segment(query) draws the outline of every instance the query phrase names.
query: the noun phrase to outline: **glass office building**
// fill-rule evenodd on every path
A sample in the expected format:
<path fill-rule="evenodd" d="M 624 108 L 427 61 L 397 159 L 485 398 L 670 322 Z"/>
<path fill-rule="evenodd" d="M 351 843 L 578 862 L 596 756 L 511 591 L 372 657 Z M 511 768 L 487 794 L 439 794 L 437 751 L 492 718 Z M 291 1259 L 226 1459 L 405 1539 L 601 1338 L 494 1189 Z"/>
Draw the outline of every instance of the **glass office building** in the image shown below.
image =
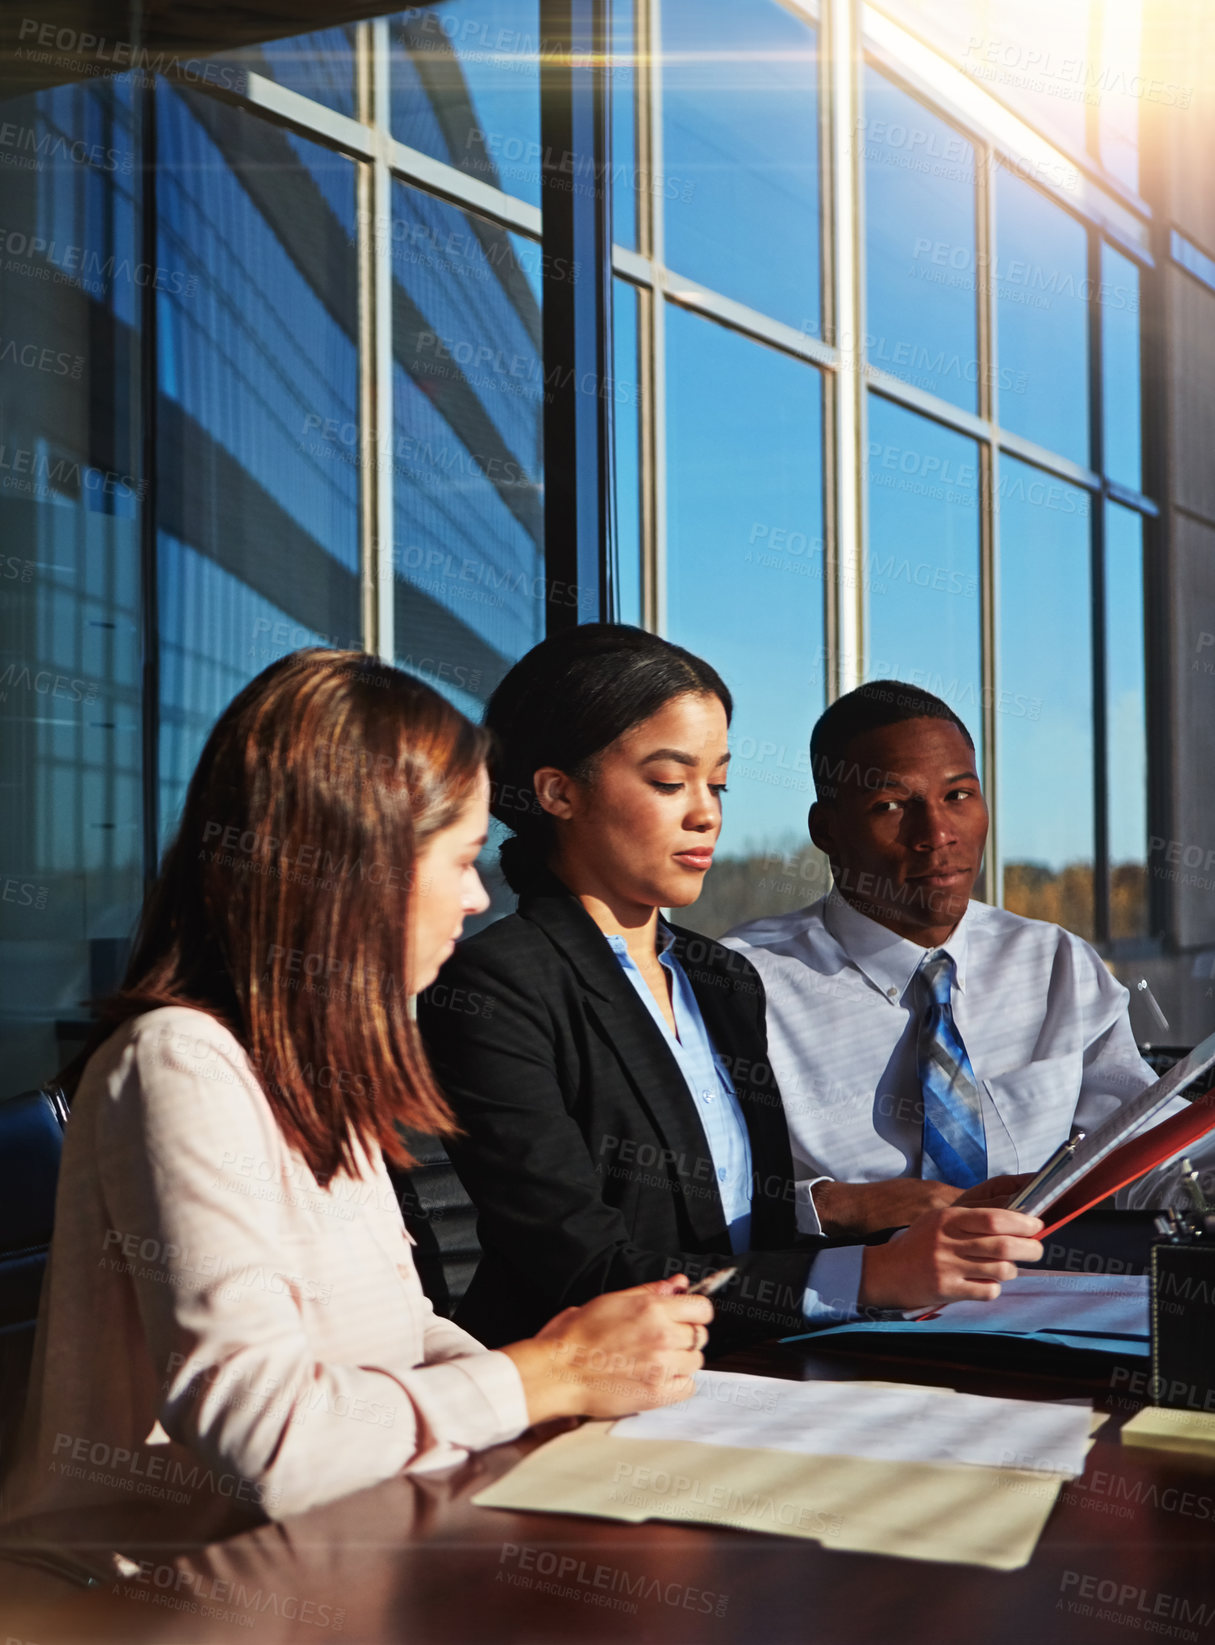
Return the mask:
<path fill-rule="evenodd" d="M 474 716 L 508 665 L 554 626 L 606 616 L 647 625 L 708 657 L 735 692 L 734 756 L 719 865 L 687 921 L 715 933 L 749 914 L 813 901 L 827 872 L 806 838 L 810 727 L 829 699 L 868 678 L 912 680 L 945 697 L 972 730 L 993 814 L 983 894 L 1019 912 L 1059 921 L 1129 962 L 1167 949 L 1174 902 L 1150 871 L 1149 842 L 1167 836 L 1168 742 L 1154 738 L 1172 642 L 1160 531 L 1164 459 L 1152 422 L 1163 390 L 1149 363 L 1165 262 L 1210 291 L 1215 265 L 1151 206 L 1139 0 L 1043 7 L 1020 0 L 624 0 L 562 9 L 559 27 L 539 0 L 451 0 L 316 31 L 258 43 L 218 38 L 189 54 L 22 21 L 16 63 L 25 79 L 0 106 L 0 289 L 3 887 L 0 891 L 0 1026 L 12 1089 L 44 1078 L 79 1040 L 86 1001 L 119 975 L 135 914 L 210 724 L 238 687 L 274 658 L 306 644 L 365 646 L 433 683 Z M 1185 89 L 1156 77 L 1162 107 Z"/>

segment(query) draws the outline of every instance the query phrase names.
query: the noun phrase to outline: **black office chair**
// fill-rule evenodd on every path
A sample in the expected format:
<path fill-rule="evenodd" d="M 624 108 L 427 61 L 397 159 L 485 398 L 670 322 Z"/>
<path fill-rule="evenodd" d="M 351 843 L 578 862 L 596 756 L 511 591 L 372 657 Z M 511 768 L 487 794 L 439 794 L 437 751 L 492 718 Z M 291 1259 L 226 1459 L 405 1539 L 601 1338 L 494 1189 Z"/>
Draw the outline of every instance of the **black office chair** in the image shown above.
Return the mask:
<path fill-rule="evenodd" d="M 28 1325 L 36 1318 L 43 1272 L 53 1225 L 56 1186 L 68 1109 L 63 1093 L 56 1087 L 23 1092 L 0 1102 L 0 1332 Z"/>
<path fill-rule="evenodd" d="M 53 1225 L 56 1189 L 68 1107 L 62 1092 L 53 1086 L 0 1100 L 0 1475 L 4 1469 L 24 1401 L 42 1283 Z"/>
<path fill-rule="evenodd" d="M 438 1139 L 410 1134 L 407 1143 L 417 1163 L 409 1171 L 388 1167 L 407 1228 L 416 1240 L 414 1256 L 422 1286 L 438 1313 L 449 1317 L 465 1293 L 481 1255 L 476 1232 L 476 1211 Z"/>

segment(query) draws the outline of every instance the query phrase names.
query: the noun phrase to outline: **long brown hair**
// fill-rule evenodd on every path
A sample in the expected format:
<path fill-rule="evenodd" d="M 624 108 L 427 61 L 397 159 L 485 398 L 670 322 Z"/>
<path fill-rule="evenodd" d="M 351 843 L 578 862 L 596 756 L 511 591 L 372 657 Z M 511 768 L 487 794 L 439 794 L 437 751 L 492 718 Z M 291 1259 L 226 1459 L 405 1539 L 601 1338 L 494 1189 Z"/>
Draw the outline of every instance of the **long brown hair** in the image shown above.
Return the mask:
<path fill-rule="evenodd" d="M 419 849 L 436 832 L 452 824 L 471 794 L 487 753 L 487 734 L 421 681 L 362 652 L 307 649 L 277 660 L 245 687 L 224 711 L 208 738 L 186 795 L 180 827 L 147 899 L 122 988 L 102 1004 L 90 1043 L 62 1077 L 71 1092 L 90 1053 L 126 1019 L 161 1005 L 203 1009 L 229 1026 L 251 1057 L 284 1135 L 324 1186 L 341 1169 L 355 1169 L 354 1143 L 378 1144 L 395 1163 L 412 1163 L 397 1126 L 434 1134 L 452 1130 L 452 1117 L 431 1073 L 409 1012 L 406 983 L 411 895 Z"/>

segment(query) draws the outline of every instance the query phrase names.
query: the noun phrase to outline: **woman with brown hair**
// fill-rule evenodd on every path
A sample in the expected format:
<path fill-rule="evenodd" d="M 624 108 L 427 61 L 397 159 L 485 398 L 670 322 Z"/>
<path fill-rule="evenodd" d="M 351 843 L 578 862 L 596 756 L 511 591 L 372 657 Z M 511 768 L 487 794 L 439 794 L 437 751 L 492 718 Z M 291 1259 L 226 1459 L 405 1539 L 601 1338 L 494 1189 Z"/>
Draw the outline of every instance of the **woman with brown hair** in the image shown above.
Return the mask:
<path fill-rule="evenodd" d="M 712 1308 L 678 1284 L 629 1290 L 563 1313 L 534 1338 L 493 1353 L 434 1312 L 421 1290 L 383 1157 L 409 1164 L 400 1128 L 443 1133 L 453 1125 L 410 1020 L 409 997 L 434 979 L 468 915 L 487 906 L 474 865 L 487 828 L 486 736 L 426 685 L 361 653 L 305 651 L 276 662 L 240 692 L 213 729 L 187 793 L 180 830 L 151 892 L 122 990 L 105 1005 L 90 1045 L 65 1078 L 73 1094 L 23 1442 L 8 1515 L 121 1503 L 184 1505 L 192 1528 L 210 1537 L 264 1515 L 277 1519 L 410 1469 L 441 1466 L 556 1414 L 614 1415 L 688 1396 Z"/>

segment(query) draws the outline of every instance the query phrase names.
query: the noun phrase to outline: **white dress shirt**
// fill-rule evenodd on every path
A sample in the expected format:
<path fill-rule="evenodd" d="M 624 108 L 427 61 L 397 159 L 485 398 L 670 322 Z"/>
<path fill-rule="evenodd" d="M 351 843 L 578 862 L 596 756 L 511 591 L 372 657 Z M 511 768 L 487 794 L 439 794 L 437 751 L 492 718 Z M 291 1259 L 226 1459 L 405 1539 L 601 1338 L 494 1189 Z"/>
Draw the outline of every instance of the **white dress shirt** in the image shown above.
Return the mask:
<path fill-rule="evenodd" d="M 923 1110 L 917 1062 L 917 1028 L 927 1000 L 917 970 L 931 951 L 858 912 L 834 890 L 808 908 L 739 925 L 722 941 L 745 955 L 759 971 L 766 991 L 769 1050 L 790 1129 L 800 1229 L 820 1232 L 812 1191 L 815 1181 L 869 1182 L 921 1174 Z M 1128 994 L 1088 944 L 1062 928 L 973 901 L 943 947 L 956 963 L 953 1015 L 980 1088 L 990 1176 L 1036 1171 L 1077 1126 L 1089 1131 L 1156 1077 L 1137 1051 L 1129 1023 Z M 1174 1173 L 1162 1167 L 1120 1192 L 1117 1203 L 1130 1208 L 1184 1202 Z M 1177 1097 L 1158 1116 L 1164 1119 L 1188 1106 Z"/>

